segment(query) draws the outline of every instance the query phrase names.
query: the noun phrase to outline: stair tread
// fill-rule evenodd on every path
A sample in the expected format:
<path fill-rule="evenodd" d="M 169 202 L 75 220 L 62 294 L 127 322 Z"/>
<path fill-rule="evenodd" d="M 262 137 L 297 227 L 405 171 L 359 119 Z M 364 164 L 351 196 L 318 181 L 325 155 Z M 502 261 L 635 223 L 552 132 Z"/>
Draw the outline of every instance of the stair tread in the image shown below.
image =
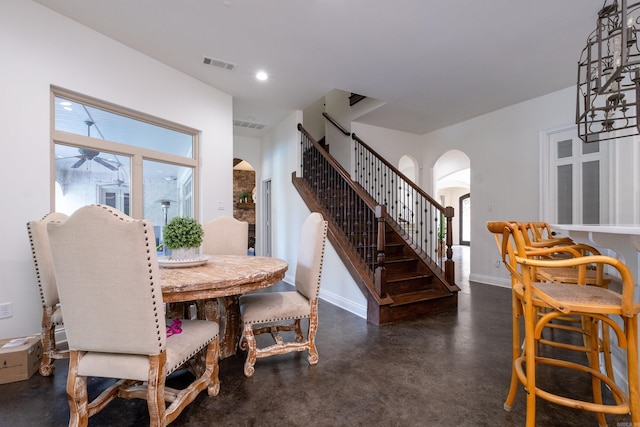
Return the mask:
<path fill-rule="evenodd" d="M 399 255 L 401 256 L 395 256 L 385 257 L 385 264 L 397 263 L 410 262 L 416 262 L 419 260 L 415 257 L 414 257 L 403 255 Z"/>
<path fill-rule="evenodd" d="M 407 280 L 411 280 L 422 279 L 424 278 L 429 279 L 433 277 L 433 274 L 430 272 L 418 272 L 414 271 L 406 272 L 401 271 L 399 272 L 387 272 L 387 282 L 395 282 Z"/>
<path fill-rule="evenodd" d="M 453 295 L 452 293 L 442 289 L 427 289 L 429 290 L 424 290 L 394 295 L 392 296 L 393 302 L 390 306 L 395 306 L 408 304 L 422 301 L 435 299 L 448 297 Z"/>

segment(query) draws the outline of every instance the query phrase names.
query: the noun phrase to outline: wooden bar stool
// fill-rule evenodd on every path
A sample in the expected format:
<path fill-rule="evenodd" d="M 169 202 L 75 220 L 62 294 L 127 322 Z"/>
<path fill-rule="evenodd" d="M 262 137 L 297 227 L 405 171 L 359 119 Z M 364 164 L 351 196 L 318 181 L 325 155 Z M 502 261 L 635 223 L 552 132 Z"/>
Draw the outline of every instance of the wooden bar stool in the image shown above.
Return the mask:
<path fill-rule="evenodd" d="M 526 426 L 535 426 L 536 398 L 541 398 L 560 405 L 595 412 L 600 425 L 606 426 L 605 414 L 630 414 L 632 425 L 640 425 L 640 397 L 638 391 L 638 355 L 637 318 L 640 306 L 633 301 L 634 281 L 629 269 L 617 259 L 600 255 L 593 255 L 567 259 L 536 259 L 536 252 L 527 248 L 521 229 L 514 223 L 501 221 L 487 223 L 488 230 L 496 235 L 505 265 L 511 274 L 513 306 L 512 376 L 510 389 L 504 407 L 509 411 L 516 396 L 518 382 L 523 384 L 528 392 Z M 591 320 L 589 348 L 591 352 L 588 365 L 557 358 L 538 356 L 537 345 L 543 330 L 552 320 L 567 315 L 577 315 Z M 539 365 L 548 365 L 552 367 L 573 370 L 591 375 L 594 401 L 588 401 L 561 395 L 542 389 L 536 381 L 536 371 Z M 626 349 L 628 392 L 624 391 L 613 379 L 601 373 L 599 359 L 598 326 L 600 322 L 615 332 L 619 348 Z M 595 262 L 605 264 L 617 270 L 622 280 L 622 293 L 595 286 L 586 286 L 585 281 L 587 266 Z M 578 270 L 578 284 L 539 282 L 536 270 L 542 267 L 572 267 Z M 603 402 L 601 387 L 603 383 L 611 390 L 616 403 L 608 404 Z M 524 320 L 524 345 L 521 343 L 520 318 Z M 614 315 L 622 318 L 622 327 L 612 319 Z M 547 313 L 540 315 L 540 309 L 544 309 Z"/>

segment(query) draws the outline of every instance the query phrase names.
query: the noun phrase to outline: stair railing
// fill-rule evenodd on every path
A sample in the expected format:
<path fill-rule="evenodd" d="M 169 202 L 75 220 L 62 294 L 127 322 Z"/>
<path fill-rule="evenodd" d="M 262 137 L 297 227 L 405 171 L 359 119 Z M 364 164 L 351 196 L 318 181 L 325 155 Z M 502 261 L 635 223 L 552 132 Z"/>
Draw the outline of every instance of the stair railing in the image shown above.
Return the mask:
<path fill-rule="evenodd" d="M 386 207 L 380 205 L 360 187 L 353 182 L 345 169 L 298 123 L 298 129 L 301 133 L 301 163 L 302 177 L 328 216 L 328 220 L 343 233 L 353 254 L 357 254 L 363 268 L 371 278 L 379 297 L 386 297 L 385 250 L 385 227 Z"/>
<path fill-rule="evenodd" d="M 342 133 L 346 136 L 350 136 L 352 134 L 340 124 L 332 117 L 327 113 L 323 111 L 322 115 Z"/>
<path fill-rule="evenodd" d="M 394 220 L 407 238 L 411 239 L 415 251 L 427 257 L 443 272 L 447 281 L 451 284 L 455 284 L 455 278 L 452 245 L 452 221 L 454 214 L 454 207 L 444 207 L 421 189 L 353 133 L 355 156 L 355 169 L 354 178 L 379 204 L 387 207 L 387 216 Z M 446 258 L 444 252 L 446 244 Z"/>

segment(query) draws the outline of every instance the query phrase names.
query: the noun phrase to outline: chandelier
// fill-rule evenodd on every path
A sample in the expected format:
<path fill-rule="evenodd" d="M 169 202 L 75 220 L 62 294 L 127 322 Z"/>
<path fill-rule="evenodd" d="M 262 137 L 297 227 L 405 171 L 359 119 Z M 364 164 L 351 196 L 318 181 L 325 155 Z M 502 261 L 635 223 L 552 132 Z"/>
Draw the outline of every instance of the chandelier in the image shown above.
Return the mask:
<path fill-rule="evenodd" d="M 640 124 L 638 120 L 638 107 L 640 103 L 640 51 L 636 34 L 640 31 L 640 1 L 629 5 L 626 0 L 605 0 L 604 6 L 598 13 L 596 29 L 592 32 L 580 57 L 578 69 L 576 121 L 580 138 L 585 142 L 601 141 L 640 134 Z"/>

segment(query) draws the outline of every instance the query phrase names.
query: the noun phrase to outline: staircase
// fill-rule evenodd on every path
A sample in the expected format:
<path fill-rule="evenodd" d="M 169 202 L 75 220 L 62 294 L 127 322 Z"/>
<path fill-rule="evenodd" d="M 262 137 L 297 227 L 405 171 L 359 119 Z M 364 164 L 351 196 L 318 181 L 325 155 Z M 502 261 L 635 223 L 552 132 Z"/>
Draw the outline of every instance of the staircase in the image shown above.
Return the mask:
<path fill-rule="evenodd" d="M 396 200 L 386 200 L 384 204 L 376 200 L 376 195 L 365 189 L 368 182 L 355 182 L 343 168 L 329 155 L 326 145 L 317 142 L 298 124 L 302 137 L 302 178 L 293 173 L 291 180 L 310 210 L 323 213 L 329 224 L 328 237 L 346 267 L 367 300 L 367 319 L 370 323 L 381 324 L 405 320 L 457 308 L 458 287 L 454 282 L 450 231 L 447 233 L 447 255 L 437 251 L 436 233 L 439 221 L 448 221 L 450 230 L 454 208 L 444 208 L 425 195 L 429 202 L 419 215 L 411 214 Z M 397 187 L 398 181 L 393 179 L 390 187 Z M 376 190 L 379 186 L 378 180 L 374 178 Z M 382 193 L 388 196 L 389 192 L 383 189 Z"/>

